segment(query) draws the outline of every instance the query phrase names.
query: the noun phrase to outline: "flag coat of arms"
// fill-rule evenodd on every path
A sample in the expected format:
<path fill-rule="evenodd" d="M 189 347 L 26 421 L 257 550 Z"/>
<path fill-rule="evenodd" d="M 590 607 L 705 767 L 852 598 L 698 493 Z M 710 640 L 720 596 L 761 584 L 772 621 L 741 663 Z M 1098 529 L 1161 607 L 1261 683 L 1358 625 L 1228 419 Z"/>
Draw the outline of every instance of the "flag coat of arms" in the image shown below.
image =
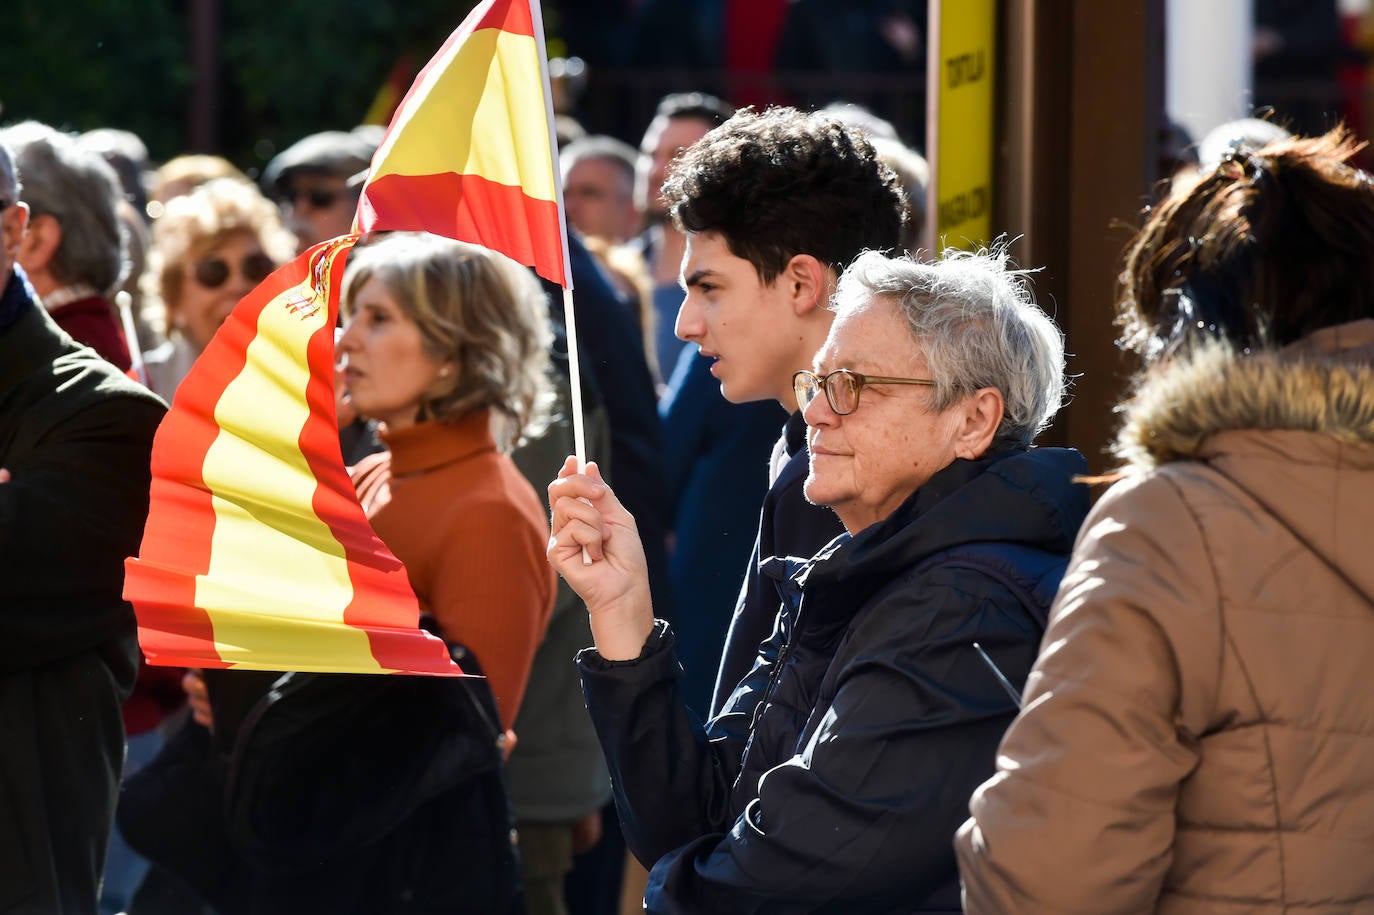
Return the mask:
<path fill-rule="evenodd" d="M 149 663 L 175 666 L 376 673 L 461 674 L 441 640 L 419 629 L 419 606 L 402 565 L 373 532 L 359 505 L 340 452 L 333 386 L 334 336 L 343 266 L 358 233 L 319 244 L 275 272 L 239 303 L 181 385 L 153 445 L 151 507 L 139 556 L 126 561 L 125 597 L 136 607 L 141 645 Z M 554 160 L 545 52 L 537 0 L 486 0 L 472 12 L 420 74 L 395 114 L 360 197 L 355 229 L 428 231 L 496 249 L 569 288 L 567 247 Z"/>

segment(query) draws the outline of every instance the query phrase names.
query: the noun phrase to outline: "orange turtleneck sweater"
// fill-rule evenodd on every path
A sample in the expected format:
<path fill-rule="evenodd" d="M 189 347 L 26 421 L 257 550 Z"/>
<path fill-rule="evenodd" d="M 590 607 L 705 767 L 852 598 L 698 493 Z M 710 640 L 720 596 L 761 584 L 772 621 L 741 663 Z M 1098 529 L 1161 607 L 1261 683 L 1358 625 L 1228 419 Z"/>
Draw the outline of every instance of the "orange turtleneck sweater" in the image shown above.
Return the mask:
<path fill-rule="evenodd" d="M 446 639 L 463 644 L 476 655 L 488 678 L 505 728 L 513 727 L 535 655 L 552 611 L 557 579 L 544 554 L 549 531 L 541 500 L 510 458 L 498 451 L 489 429 L 489 412 L 482 410 L 449 423 L 427 422 L 381 436 L 388 450 L 365 458 L 351 472 L 358 497 L 377 534 L 404 564 L 422 609 L 433 615 Z"/>

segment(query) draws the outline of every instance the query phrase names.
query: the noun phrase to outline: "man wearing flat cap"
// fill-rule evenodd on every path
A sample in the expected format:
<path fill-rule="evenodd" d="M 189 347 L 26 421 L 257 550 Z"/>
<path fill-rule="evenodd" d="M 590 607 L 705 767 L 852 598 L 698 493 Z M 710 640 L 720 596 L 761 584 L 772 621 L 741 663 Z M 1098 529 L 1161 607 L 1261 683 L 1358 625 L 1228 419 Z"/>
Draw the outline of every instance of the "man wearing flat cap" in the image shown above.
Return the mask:
<path fill-rule="evenodd" d="M 362 182 L 349 180 L 366 173 L 383 132 L 380 127 L 362 126 L 348 132 L 327 131 L 307 136 L 277 155 L 265 169 L 262 180 L 264 191 L 279 203 L 286 226 L 298 237 L 298 254 L 322 241 L 347 234 L 350 230 Z"/>

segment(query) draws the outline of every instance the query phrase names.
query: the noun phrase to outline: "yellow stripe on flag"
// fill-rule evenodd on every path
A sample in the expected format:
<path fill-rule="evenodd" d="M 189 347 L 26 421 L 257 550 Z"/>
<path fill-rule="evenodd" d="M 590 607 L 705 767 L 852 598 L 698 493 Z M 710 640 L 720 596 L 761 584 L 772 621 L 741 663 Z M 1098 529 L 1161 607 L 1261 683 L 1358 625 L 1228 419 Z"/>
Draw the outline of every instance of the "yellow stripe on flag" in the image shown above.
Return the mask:
<path fill-rule="evenodd" d="M 450 66 L 431 66 L 423 84 L 412 90 L 412 100 L 424 98 L 443 99 L 443 105 L 413 104 L 399 114 L 373 164 L 372 180 L 388 175 L 475 174 L 504 185 L 520 187 L 531 197 L 552 201 L 556 199 L 553 169 L 537 44 L 532 36 L 515 34 L 496 29 L 480 29 L 455 50 L 455 58 Z"/>
<path fill-rule="evenodd" d="M 290 298 L 310 300 L 316 295 L 306 283 L 282 295 L 261 312 L 256 335 L 248 346 L 246 368 L 227 386 L 214 411 L 221 430 L 207 453 L 203 471 L 216 517 L 208 573 L 197 577 L 195 604 L 208 610 L 219 655 L 230 664 L 246 659 L 268 640 L 283 658 L 330 658 L 340 669 L 380 672 L 365 632 L 344 624 L 344 611 L 354 596 L 344 549 L 312 508 L 317 482 L 297 441 L 309 415 L 305 394 L 310 375 L 305 351 L 310 337 L 330 318 L 326 306 L 294 310 L 284 306 Z M 261 613 L 331 624 L 326 626 L 273 628 Z M 214 610 L 218 607 L 246 608 L 230 612 Z M 245 503 L 257 506 L 253 514 L 242 507 Z M 261 506 L 272 506 L 269 517 Z"/>

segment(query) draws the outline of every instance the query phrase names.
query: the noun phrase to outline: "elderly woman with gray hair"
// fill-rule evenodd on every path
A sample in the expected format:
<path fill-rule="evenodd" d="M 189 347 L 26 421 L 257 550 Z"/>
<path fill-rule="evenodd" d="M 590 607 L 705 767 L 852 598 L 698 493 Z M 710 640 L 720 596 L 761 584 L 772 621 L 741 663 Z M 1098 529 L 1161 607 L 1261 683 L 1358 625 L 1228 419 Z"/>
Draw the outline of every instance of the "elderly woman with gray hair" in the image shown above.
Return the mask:
<path fill-rule="evenodd" d="M 95 152 L 80 147 L 72 137 L 37 121 L 26 121 L 0 130 L 0 143 L 10 149 L 21 185 L 19 202 L 29 211 L 28 226 L 15 258 L 56 323 L 74 339 L 89 346 L 123 372 L 132 366 L 128 342 L 112 300 L 126 274 L 127 235 L 117 211 L 122 196 L 114 170 Z"/>
<path fill-rule="evenodd" d="M 1015 693 L 1035 658 L 1047 612 L 1089 500 L 1075 480 L 1085 463 L 1075 451 L 1031 446 L 1063 401 L 1062 335 L 1032 301 L 1024 278 L 998 251 L 947 254 L 935 264 L 865 253 L 843 274 L 835 298 L 836 319 L 812 369 L 795 374 L 796 393 L 809 429 L 808 500 L 833 508 L 847 531 L 811 558 L 772 557 L 791 571 L 786 602 L 754 665 L 715 719 L 703 726 L 680 701 L 672 627 L 654 619 L 635 525 L 592 464 L 581 474 L 570 460 L 550 489 L 554 520 L 549 558 L 588 604 L 596 647 L 578 656 L 585 695 L 614 776 L 616 800 L 630 848 L 651 871 L 645 903 L 650 912 L 959 912 L 959 885 L 951 841 L 975 786 L 992 771 L 997 744 L 1016 711 Z"/>

